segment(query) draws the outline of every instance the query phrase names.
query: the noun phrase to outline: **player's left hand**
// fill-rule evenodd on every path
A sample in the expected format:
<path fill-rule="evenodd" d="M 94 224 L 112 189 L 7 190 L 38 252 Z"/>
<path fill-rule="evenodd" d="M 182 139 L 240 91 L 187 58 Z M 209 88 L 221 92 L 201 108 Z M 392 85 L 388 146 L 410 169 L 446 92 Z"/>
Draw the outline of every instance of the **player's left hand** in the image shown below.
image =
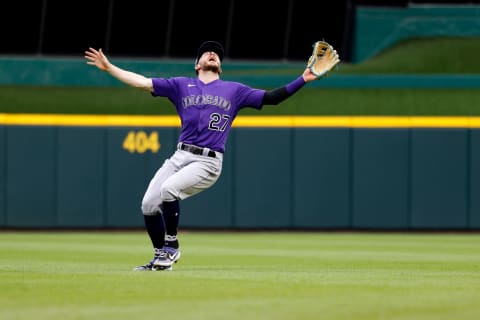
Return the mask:
<path fill-rule="evenodd" d="M 308 60 L 307 64 L 307 68 L 309 68 L 312 74 L 316 75 L 316 79 L 320 79 L 324 77 L 328 76 L 329 72 L 334 68 L 340 63 L 340 59 L 338 54 L 336 50 L 328 43 L 324 41 L 318 41 L 313 44 L 313 50 L 311 55 Z"/>
<path fill-rule="evenodd" d="M 309 82 L 317 79 L 317 76 L 311 72 L 313 71 L 309 70 L 311 69 L 307 67 L 304 71 L 302 76 L 305 82 Z"/>

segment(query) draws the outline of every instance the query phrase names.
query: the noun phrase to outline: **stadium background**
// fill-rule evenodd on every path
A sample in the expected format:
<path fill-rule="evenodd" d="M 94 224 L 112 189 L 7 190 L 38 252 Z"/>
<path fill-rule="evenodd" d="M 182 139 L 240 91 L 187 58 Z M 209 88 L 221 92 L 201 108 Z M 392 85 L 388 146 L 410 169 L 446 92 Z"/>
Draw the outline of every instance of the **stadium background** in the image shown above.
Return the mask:
<path fill-rule="evenodd" d="M 186 201 L 183 226 L 197 228 L 260 228 L 475 229 L 480 226 L 480 201 L 476 196 L 479 190 L 480 136 L 474 118 L 449 118 L 439 127 L 434 124 L 413 125 L 409 119 L 393 120 L 395 129 L 372 120 L 351 119 L 347 117 L 325 126 L 325 118 L 318 119 L 323 125 L 291 126 L 298 118 L 271 127 L 246 125 L 235 130 L 230 143 L 232 156 L 227 162 L 222 179 L 208 194 Z M 169 65 L 172 58 L 177 62 L 175 71 L 191 68 L 192 53 L 205 38 L 217 39 L 225 43 L 227 59 L 272 67 L 287 66 L 298 74 L 305 62 L 305 53 L 320 35 L 338 48 L 345 63 L 354 65 L 355 6 L 378 6 L 391 9 L 422 5 L 426 2 L 402 1 L 339 1 L 329 5 L 326 18 L 310 19 L 308 13 L 326 10 L 324 4 L 305 1 L 279 1 L 274 4 L 243 1 L 215 1 L 205 4 L 185 1 L 144 2 L 98 1 L 93 9 L 79 2 L 46 1 L 35 2 L 29 10 L 24 10 L 22 2 L 3 3 L 0 51 L 4 68 L 0 78 L 8 85 L 31 81 L 32 74 L 41 74 L 35 85 L 70 85 L 73 80 L 108 86 L 113 82 L 103 82 L 103 76 L 79 67 L 78 58 L 87 46 L 102 47 L 113 57 L 142 70 L 141 64 L 155 58 L 158 65 Z M 104 117 L 93 129 L 91 121 L 80 125 L 65 124 L 62 119 L 37 117 L 17 118 L 14 112 L 2 114 L 0 130 L 1 167 L 0 176 L 0 225 L 10 227 L 135 227 L 143 225 L 137 206 L 145 185 L 153 171 L 174 146 L 178 128 L 170 123 L 151 127 L 143 123 L 133 125 L 120 121 L 121 125 L 109 126 Z M 130 136 L 149 136 L 153 131 L 160 136 L 162 147 L 159 152 L 138 152 L 135 147 L 121 147 Z M 415 75 L 406 79 L 395 75 L 396 86 L 405 86 L 405 95 L 423 79 Z M 69 65 L 77 65 L 57 80 L 55 67 Z M 464 87 L 478 91 L 478 77 L 467 77 Z M 349 81 L 351 87 L 363 87 L 369 78 L 362 76 Z M 458 77 L 446 76 L 441 86 L 458 85 Z M 56 99 L 54 94 L 51 100 L 59 100 L 63 105 L 74 105 L 74 99 Z M 345 78 L 332 76 L 331 82 L 346 83 Z M 373 85 L 385 84 L 389 80 L 381 76 Z M 423 81 L 429 85 L 438 80 L 437 76 Z M 47 110 L 52 101 L 35 110 Z M 270 75 L 262 84 L 273 83 Z M 14 102 L 9 100 L 1 108 L 6 108 Z M 329 82 L 319 82 L 311 87 L 320 86 Z M 16 32 L 7 32 L 12 25 Z M 262 163 L 274 164 L 265 168 Z"/>
<path fill-rule="evenodd" d="M 233 59 L 280 60 L 305 61 L 305 50 L 320 36 L 332 43 L 342 54 L 343 62 L 350 62 L 355 6 L 373 6 L 403 8 L 412 5 L 439 4 L 473 4 L 478 1 L 443 0 L 439 1 L 375 0 L 346 0 L 329 2 L 301 0 L 279 0 L 272 3 L 266 1 L 212 0 L 207 4 L 185 0 L 151 1 L 143 0 L 132 1 L 103 0 L 95 1 L 95 7 L 90 7 L 79 1 L 43 0 L 29 3 L 27 11 L 23 1 L 5 1 L 0 6 L 0 28 L 2 35 L 0 54 L 18 54 L 48 56 L 76 56 L 90 46 L 101 47 L 112 56 L 135 57 L 191 58 L 200 43 L 206 39 L 216 39 L 225 44 L 226 57 Z"/>

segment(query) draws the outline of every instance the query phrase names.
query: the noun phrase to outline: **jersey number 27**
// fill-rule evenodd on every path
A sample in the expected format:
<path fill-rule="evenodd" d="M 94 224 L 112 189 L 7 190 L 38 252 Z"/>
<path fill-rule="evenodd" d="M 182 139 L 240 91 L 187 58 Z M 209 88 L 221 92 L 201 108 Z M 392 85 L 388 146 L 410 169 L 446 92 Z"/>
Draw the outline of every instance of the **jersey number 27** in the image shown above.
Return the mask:
<path fill-rule="evenodd" d="M 222 115 L 217 113 L 212 113 L 210 116 L 209 129 L 211 130 L 220 131 L 224 131 L 226 128 L 229 122 L 230 116 L 225 114 Z"/>

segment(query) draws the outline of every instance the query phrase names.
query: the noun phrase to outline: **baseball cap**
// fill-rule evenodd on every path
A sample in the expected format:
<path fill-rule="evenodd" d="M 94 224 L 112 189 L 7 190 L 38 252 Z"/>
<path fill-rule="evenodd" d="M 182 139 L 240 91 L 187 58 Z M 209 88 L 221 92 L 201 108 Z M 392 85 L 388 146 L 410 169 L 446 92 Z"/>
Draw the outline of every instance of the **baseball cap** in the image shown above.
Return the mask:
<path fill-rule="evenodd" d="M 195 60 L 197 64 L 199 59 L 205 52 L 211 51 L 215 52 L 219 57 L 221 62 L 223 59 L 224 55 L 224 51 L 223 47 L 219 42 L 215 41 L 204 41 L 200 46 L 198 50 L 197 56 Z"/>

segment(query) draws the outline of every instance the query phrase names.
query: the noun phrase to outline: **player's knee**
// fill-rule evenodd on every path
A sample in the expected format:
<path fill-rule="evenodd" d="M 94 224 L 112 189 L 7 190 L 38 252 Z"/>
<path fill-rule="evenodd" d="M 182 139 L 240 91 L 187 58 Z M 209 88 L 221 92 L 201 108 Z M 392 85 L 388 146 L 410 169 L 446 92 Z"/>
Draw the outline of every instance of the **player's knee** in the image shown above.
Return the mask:
<path fill-rule="evenodd" d="M 152 216 L 161 213 L 161 209 L 159 201 L 151 198 L 144 197 L 141 204 L 141 210 L 144 216 L 145 215 Z"/>
<path fill-rule="evenodd" d="M 162 202 L 164 201 L 168 202 L 178 200 L 178 196 L 179 192 L 178 191 L 173 185 L 166 183 L 162 186 L 162 187 L 160 191 Z"/>
<path fill-rule="evenodd" d="M 159 210 L 154 208 L 153 206 L 143 203 L 142 202 L 141 208 L 142 214 L 147 216 L 151 216 L 159 214 Z"/>

